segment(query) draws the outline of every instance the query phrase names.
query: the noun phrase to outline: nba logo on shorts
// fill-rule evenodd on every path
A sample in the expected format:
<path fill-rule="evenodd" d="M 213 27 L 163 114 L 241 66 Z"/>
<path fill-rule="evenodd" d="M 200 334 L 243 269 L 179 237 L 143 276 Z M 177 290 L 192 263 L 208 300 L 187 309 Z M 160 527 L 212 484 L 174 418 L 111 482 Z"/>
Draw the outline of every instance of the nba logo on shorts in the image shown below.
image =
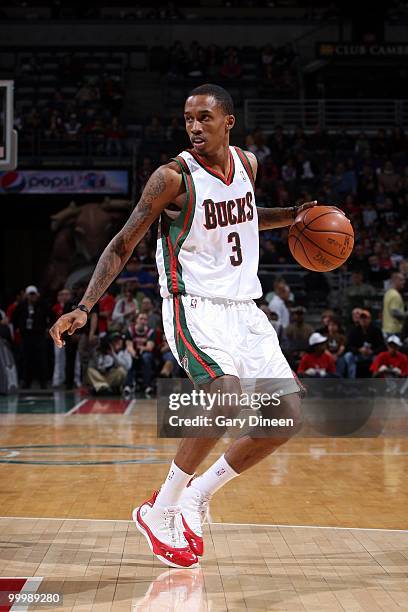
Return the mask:
<path fill-rule="evenodd" d="M 194 310 L 197 306 L 197 298 L 191 298 L 191 302 L 190 304 L 191 308 L 194 308 Z"/>
<path fill-rule="evenodd" d="M 184 356 L 181 360 L 181 364 L 184 370 L 188 373 L 189 373 L 188 363 L 188 359 L 187 356 Z"/>

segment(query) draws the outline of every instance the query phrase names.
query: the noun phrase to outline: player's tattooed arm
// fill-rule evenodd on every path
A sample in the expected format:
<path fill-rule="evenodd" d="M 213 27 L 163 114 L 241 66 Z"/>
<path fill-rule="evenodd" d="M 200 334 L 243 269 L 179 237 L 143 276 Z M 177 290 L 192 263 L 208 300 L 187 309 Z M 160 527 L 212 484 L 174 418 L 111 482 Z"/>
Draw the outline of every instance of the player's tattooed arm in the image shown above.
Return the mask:
<path fill-rule="evenodd" d="M 159 168 L 150 177 L 137 204 L 123 228 L 114 237 L 105 249 L 100 258 L 81 302 L 89 310 L 93 307 L 124 267 L 136 246 L 142 239 L 150 227 L 167 205 L 175 199 L 179 193 L 182 181 L 181 174 L 170 164 Z"/>
<path fill-rule="evenodd" d="M 283 227 L 292 225 L 298 213 L 317 204 L 316 200 L 311 202 L 307 202 L 299 206 L 296 206 L 284 208 L 265 208 L 257 207 L 259 231 Z"/>

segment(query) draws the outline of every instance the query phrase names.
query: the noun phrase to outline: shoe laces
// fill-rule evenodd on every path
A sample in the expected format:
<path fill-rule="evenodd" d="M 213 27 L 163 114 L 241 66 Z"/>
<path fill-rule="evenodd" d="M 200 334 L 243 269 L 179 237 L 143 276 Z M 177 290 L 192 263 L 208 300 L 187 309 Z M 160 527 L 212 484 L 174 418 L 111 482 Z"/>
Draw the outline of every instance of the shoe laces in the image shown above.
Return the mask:
<path fill-rule="evenodd" d="M 194 499 L 196 503 L 201 525 L 204 524 L 205 520 L 208 519 L 209 507 L 209 503 L 211 499 L 211 494 L 205 494 L 196 488 L 192 487 L 192 491 L 194 494 Z"/>
<path fill-rule="evenodd" d="M 164 525 L 170 536 L 171 543 L 174 548 L 182 548 L 187 546 L 187 542 L 184 537 L 182 532 L 181 525 L 181 509 L 179 505 L 174 507 L 166 507 L 164 514 Z"/>

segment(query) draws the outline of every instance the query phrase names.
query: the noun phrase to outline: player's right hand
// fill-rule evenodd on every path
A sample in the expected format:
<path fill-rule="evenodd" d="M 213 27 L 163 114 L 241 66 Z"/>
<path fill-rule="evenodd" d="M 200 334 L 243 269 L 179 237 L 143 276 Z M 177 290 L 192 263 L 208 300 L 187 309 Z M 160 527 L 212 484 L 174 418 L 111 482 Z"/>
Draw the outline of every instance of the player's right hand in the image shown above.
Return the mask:
<path fill-rule="evenodd" d="M 62 348 L 65 344 L 61 337 L 64 332 L 67 332 L 70 336 L 78 329 L 86 325 L 87 321 L 87 317 L 86 313 L 76 308 L 75 310 L 60 317 L 51 328 L 49 332 L 55 344 L 58 348 Z"/>

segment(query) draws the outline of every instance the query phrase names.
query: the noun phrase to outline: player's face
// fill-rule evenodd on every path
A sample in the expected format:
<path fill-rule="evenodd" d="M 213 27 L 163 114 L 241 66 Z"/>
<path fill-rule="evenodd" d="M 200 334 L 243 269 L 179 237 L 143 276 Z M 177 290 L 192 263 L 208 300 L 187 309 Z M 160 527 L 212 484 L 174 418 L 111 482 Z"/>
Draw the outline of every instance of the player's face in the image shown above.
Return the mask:
<path fill-rule="evenodd" d="M 198 95 L 196 96 L 190 96 L 186 101 L 184 113 L 186 130 L 195 151 L 200 155 L 206 156 L 216 153 L 225 143 L 227 135 L 235 123 L 235 119 L 233 115 L 226 115 L 217 101 L 211 95 Z"/>

